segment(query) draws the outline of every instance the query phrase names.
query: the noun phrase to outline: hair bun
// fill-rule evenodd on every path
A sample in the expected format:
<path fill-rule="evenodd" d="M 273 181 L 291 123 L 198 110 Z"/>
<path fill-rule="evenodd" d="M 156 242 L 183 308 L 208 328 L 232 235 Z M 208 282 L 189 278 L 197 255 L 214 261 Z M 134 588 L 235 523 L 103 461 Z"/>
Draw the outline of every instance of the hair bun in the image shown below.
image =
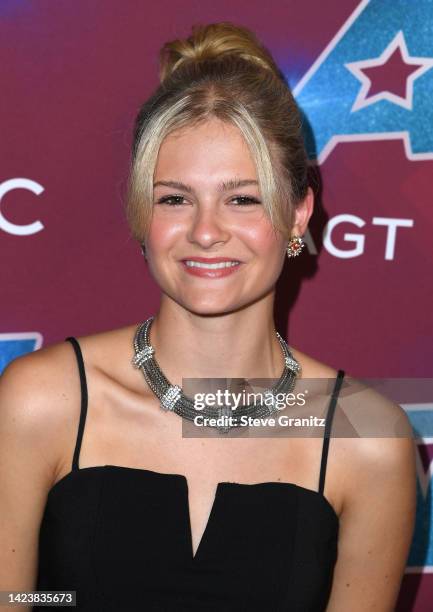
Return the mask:
<path fill-rule="evenodd" d="M 165 43 L 160 52 L 160 81 L 162 82 L 171 75 L 183 64 L 190 61 L 198 62 L 206 60 L 220 59 L 224 56 L 238 56 L 274 73 L 277 77 L 281 77 L 280 72 L 268 50 L 262 45 L 253 32 L 244 27 L 235 25 L 229 22 L 221 22 L 205 25 L 193 25 L 191 34 L 186 40 L 179 39 Z"/>

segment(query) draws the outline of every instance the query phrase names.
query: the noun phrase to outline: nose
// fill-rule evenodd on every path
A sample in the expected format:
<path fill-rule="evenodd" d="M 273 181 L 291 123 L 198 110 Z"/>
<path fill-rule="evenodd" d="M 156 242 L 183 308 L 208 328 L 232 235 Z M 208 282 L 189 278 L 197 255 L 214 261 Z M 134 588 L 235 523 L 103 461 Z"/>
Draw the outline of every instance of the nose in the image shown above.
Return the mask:
<path fill-rule="evenodd" d="M 195 244 L 204 249 L 208 249 L 219 243 L 224 243 L 228 241 L 230 234 L 223 220 L 219 216 L 217 211 L 212 207 L 202 207 L 198 206 L 194 212 L 194 215 L 187 233 L 187 238 L 191 243 Z"/>

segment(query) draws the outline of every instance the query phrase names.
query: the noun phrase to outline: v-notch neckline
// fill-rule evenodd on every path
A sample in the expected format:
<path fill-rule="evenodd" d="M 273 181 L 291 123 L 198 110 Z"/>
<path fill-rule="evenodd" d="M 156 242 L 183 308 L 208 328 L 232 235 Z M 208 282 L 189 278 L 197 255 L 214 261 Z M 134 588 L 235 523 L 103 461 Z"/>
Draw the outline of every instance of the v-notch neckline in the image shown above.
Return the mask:
<path fill-rule="evenodd" d="M 218 496 L 220 492 L 221 487 L 227 484 L 233 484 L 228 482 L 217 482 L 215 488 L 210 509 L 204 529 L 198 542 L 196 549 L 194 553 L 194 548 L 192 524 L 192 517 L 189 496 L 189 485 L 187 477 L 183 475 L 178 475 L 183 478 L 185 484 L 186 494 L 186 506 L 188 526 L 190 554 L 191 556 L 192 562 L 196 562 L 199 554 L 203 546 L 214 519 L 215 510 Z"/>
<path fill-rule="evenodd" d="M 277 485 L 282 486 L 306 493 L 311 494 L 320 499 L 331 515 L 335 523 L 339 525 L 339 517 L 336 511 L 327 498 L 319 491 L 299 485 L 293 482 L 281 481 L 262 481 L 254 483 L 241 483 L 229 481 L 220 481 L 216 483 L 213 500 L 205 527 L 194 555 L 193 546 L 191 516 L 189 500 L 189 492 L 188 479 L 184 474 L 164 472 L 160 472 L 149 469 L 109 464 L 81 467 L 74 468 L 57 481 L 51 488 L 48 494 L 50 497 L 66 483 L 70 478 L 94 471 L 106 471 L 110 469 L 133 472 L 161 477 L 168 477 L 178 479 L 179 482 L 183 482 L 185 495 L 187 528 L 189 535 L 189 552 L 192 562 L 198 562 L 198 556 L 202 554 L 203 549 L 209 536 L 209 532 L 212 524 L 215 520 L 216 505 L 223 487 L 257 487 L 269 485 Z"/>

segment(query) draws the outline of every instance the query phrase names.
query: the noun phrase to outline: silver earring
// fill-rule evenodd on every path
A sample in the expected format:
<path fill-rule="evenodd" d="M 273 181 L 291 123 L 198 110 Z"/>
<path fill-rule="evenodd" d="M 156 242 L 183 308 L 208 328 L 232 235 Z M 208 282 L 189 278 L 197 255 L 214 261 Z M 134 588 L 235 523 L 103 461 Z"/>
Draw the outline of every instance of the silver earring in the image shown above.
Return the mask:
<path fill-rule="evenodd" d="M 290 239 L 288 243 L 287 250 L 287 254 L 288 258 L 294 257 L 299 255 L 303 248 L 305 243 L 304 242 L 301 236 L 294 235 Z"/>
<path fill-rule="evenodd" d="M 143 243 L 139 246 L 141 246 L 141 250 L 144 258 L 146 259 L 146 257 L 145 244 Z"/>

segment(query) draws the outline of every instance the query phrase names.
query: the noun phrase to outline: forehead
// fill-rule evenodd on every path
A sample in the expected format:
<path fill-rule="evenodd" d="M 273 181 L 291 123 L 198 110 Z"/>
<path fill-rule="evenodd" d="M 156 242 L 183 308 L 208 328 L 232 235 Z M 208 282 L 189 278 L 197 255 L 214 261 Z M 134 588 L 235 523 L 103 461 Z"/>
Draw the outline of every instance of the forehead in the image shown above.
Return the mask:
<path fill-rule="evenodd" d="M 248 146 L 239 128 L 231 124 L 213 118 L 204 122 L 177 130 L 168 135 L 161 144 L 155 169 L 155 178 L 173 178 L 173 174 L 192 177 L 232 176 L 238 174 L 248 174 L 248 178 L 257 178 L 255 163 Z"/>

